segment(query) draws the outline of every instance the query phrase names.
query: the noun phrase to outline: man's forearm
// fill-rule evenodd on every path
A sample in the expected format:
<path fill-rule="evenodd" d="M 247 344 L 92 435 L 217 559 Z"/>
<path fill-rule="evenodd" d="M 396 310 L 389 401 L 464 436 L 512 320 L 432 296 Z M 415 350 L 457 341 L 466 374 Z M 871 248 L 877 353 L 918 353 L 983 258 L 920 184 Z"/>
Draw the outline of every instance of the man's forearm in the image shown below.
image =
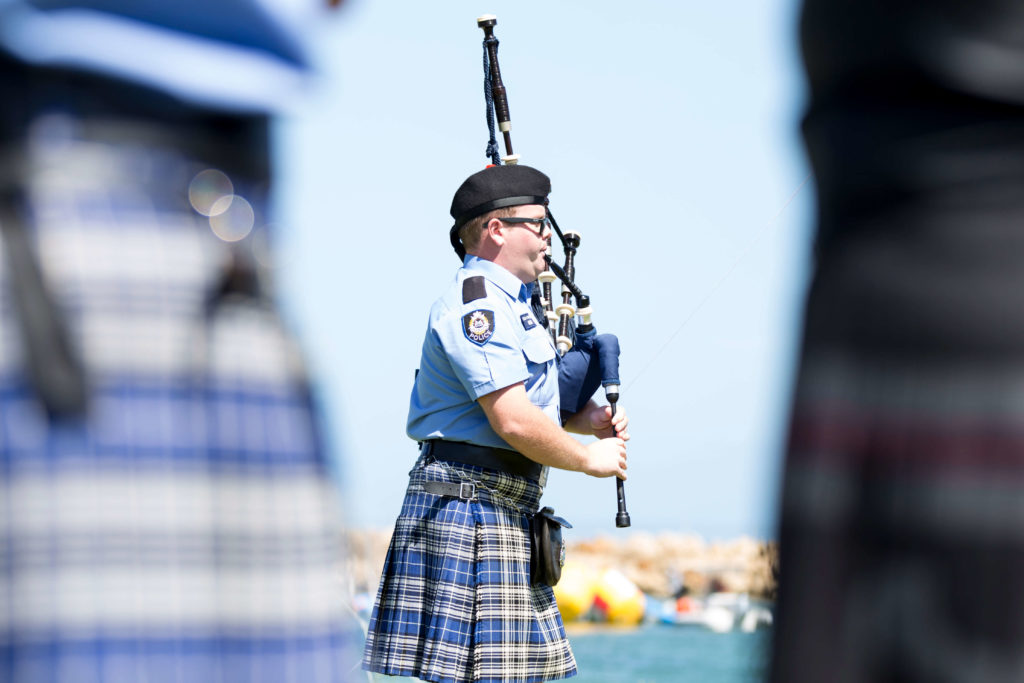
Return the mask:
<path fill-rule="evenodd" d="M 586 448 L 572 437 L 529 401 L 521 385 L 515 385 L 480 398 L 479 401 L 493 429 L 518 452 L 540 464 L 573 471 L 586 471 L 588 456 Z"/>
<path fill-rule="evenodd" d="M 564 430 L 555 424 L 537 408 L 536 415 L 517 424 L 518 429 L 514 428 L 498 434 L 518 451 L 527 457 L 541 464 L 572 471 L 584 471 L 587 463 L 587 455 L 585 447 L 573 438 Z"/>
<path fill-rule="evenodd" d="M 563 426 L 566 431 L 583 435 L 593 435 L 594 431 L 591 425 L 589 417 L 591 410 L 600 409 L 600 407 L 592 398 L 582 409 L 568 418 Z"/>

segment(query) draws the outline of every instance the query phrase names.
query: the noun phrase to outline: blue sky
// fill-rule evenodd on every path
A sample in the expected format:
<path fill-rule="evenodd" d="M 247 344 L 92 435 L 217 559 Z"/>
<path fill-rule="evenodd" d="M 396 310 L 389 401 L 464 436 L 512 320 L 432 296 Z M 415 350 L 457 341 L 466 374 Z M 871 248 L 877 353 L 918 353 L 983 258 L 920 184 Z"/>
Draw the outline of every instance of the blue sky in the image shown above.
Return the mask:
<path fill-rule="evenodd" d="M 433 3 L 350 1 L 314 39 L 321 76 L 311 100 L 278 125 L 279 282 L 291 321 L 301 334 L 323 403 L 350 525 L 386 529 L 393 524 L 417 450 L 404 433 L 408 399 L 430 306 L 459 266 L 447 240 L 451 195 L 464 178 L 484 166 L 487 136 L 482 89 L 482 35 L 474 20 L 483 13 L 497 14 L 500 64 L 509 96 L 515 152 L 552 177 L 551 208 L 560 225 L 583 235 L 577 263 L 578 283 L 592 299 L 597 330 L 620 336 L 622 405 L 631 417 L 630 467 L 626 493 L 635 532 L 688 531 L 712 538 L 773 535 L 783 435 L 808 259 L 814 193 L 797 131 L 804 94 L 796 43 L 796 6 L 793 0 L 741 0 L 735 3 L 498 1 Z M 552 472 L 544 501 L 576 525 L 573 535 L 623 534 L 614 528 L 615 484 L 576 473 Z"/>

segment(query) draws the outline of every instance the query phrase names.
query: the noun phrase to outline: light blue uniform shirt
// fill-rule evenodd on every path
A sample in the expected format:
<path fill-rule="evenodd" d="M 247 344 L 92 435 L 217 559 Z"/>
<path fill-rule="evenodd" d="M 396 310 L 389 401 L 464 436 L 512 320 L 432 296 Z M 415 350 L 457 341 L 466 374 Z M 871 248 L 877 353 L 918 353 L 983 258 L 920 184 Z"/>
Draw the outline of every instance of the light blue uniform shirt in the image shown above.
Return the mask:
<path fill-rule="evenodd" d="M 411 396 L 406 434 L 415 440 L 442 439 L 503 448 L 512 448 L 492 429 L 476 398 L 524 381 L 528 399 L 559 425 L 559 396 L 556 352 L 549 335 L 536 319 L 529 303 L 530 289 L 511 273 L 489 261 L 468 254 L 448 291 L 432 305 L 420 365 Z M 473 276 L 483 276 L 486 295 L 463 304 L 463 282 Z"/>

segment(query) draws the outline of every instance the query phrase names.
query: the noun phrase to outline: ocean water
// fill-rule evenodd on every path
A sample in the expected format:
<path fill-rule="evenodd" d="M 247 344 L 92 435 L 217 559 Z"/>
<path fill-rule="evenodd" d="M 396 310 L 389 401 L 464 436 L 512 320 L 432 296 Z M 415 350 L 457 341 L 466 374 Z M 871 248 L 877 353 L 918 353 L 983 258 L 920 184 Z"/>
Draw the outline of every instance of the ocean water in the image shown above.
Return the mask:
<path fill-rule="evenodd" d="M 580 673 L 570 681 L 578 683 L 703 683 L 759 683 L 766 679 L 771 641 L 771 628 L 763 628 L 749 634 L 738 630 L 725 633 L 716 633 L 701 627 L 690 626 L 686 627 L 653 624 L 634 629 L 586 628 L 570 628 L 569 635 Z"/>
<path fill-rule="evenodd" d="M 771 640 L 771 628 L 763 628 L 749 634 L 739 631 L 716 633 L 702 627 L 692 626 L 685 627 L 651 624 L 636 628 L 625 629 L 602 626 L 571 626 L 567 632 L 578 662 L 579 675 L 565 680 L 569 683 L 740 683 L 760 683 L 766 678 Z M 414 679 L 388 677 L 376 675 L 368 678 L 373 681 L 409 681 Z"/>

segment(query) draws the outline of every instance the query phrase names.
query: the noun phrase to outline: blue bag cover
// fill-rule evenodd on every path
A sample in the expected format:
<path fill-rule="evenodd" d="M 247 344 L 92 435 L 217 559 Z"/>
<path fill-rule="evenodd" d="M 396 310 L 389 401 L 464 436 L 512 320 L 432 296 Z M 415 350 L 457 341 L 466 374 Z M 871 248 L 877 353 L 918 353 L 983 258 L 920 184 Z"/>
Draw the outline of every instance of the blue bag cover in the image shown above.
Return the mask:
<path fill-rule="evenodd" d="M 559 361 L 559 386 L 561 410 L 563 421 L 570 415 L 577 413 L 583 408 L 602 384 L 618 384 L 619 343 L 617 337 L 611 334 L 597 335 L 595 330 L 583 333 L 577 333 L 574 345 Z"/>

